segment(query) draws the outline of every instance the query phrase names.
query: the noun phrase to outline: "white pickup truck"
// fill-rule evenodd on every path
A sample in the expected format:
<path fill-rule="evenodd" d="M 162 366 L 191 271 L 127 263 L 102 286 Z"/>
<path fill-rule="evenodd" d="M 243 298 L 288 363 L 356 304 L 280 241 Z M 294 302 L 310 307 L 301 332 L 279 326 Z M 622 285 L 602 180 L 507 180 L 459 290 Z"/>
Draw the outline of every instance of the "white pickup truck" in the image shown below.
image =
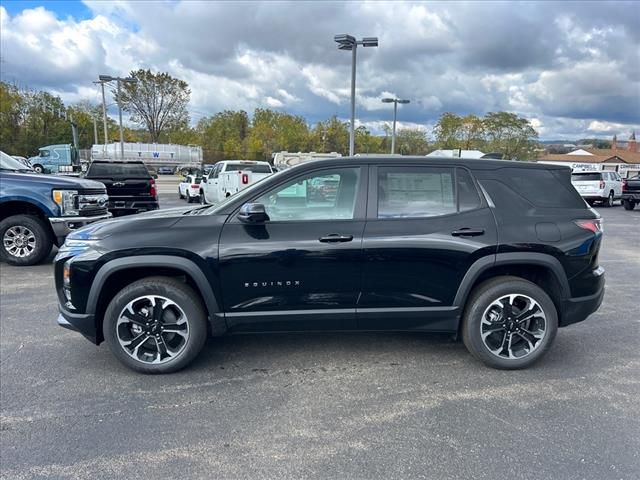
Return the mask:
<path fill-rule="evenodd" d="M 210 170 L 206 178 L 206 182 L 202 181 L 200 195 L 203 203 L 212 204 L 216 204 L 228 197 L 238 192 L 252 184 L 272 174 L 273 170 L 271 166 L 268 162 L 249 161 L 241 160 L 230 160 L 216 163 L 214 167 Z"/>

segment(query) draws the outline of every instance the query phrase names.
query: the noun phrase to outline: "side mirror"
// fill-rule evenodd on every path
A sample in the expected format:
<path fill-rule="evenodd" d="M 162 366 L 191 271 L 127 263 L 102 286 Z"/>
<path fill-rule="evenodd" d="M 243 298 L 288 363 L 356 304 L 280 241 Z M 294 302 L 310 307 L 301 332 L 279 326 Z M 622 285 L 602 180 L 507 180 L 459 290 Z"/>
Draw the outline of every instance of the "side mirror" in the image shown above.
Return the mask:
<path fill-rule="evenodd" d="M 266 222 L 270 220 L 269 216 L 266 212 L 264 205 L 259 203 L 247 203 L 242 206 L 238 215 L 238 219 L 243 223 L 253 224 L 257 224 Z"/>

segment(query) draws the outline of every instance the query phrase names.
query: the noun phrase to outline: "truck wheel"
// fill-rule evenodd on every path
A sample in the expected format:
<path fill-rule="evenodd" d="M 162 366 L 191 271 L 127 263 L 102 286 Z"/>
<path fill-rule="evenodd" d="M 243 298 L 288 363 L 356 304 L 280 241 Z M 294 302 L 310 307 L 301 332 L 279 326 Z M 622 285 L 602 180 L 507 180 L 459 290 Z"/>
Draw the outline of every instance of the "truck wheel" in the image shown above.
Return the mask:
<path fill-rule="evenodd" d="M 196 292 L 184 283 L 165 277 L 148 277 L 132 283 L 116 294 L 106 310 L 103 323 L 103 335 L 110 349 L 119 361 L 131 369 L 143 373 L 157 374 L 174 372 L 185 367 L 194 360 L 205 344 L 207 333 L 206 314 Z"/>
<path fill-rule="evenodd" d="M 623 201 L 623 205 L 625 210 L 633 210 L 635 207 L 635 201 L 624 199 Z"/>
<path fill-rule="evenodd" d="M 37 173 L 41 174 L 44 173 L 44 167 L 38 164 L 37 164 L 33 166 L 33 170 Z"/>
<path fill-rule="evenodd" d="M 201 205 L 205 205 L 207 204 L 205 196 L 203 191 L 201 189 L 199 196 L 199 202 Z"/>
<path fill-rule="evenodd" d="M 12 265 L 21 266 L 33 265 L 41 261 L 48 256 L 51 251 L 53 245 L 53 241 L 43 221 L 39 217 L 28 215 L 15 215 L 5 219 L 0 222 L 0 239 L 2 239 L 2 245 L 0 249 L 0 259 Z"/>
<path fill-rule="evenodd" d="M 528 367 L 541 358 L 552 344 L 558 328 L 557 312 L 553 302 L 546 292 L 535 284 L 517 277 L 503 276 L 485 281 L 474 290 L 468 302 L 463 319 L 462 332 L 463 342 L 471 354 L 487 365 L 499 369 L 519 369 Z"/>

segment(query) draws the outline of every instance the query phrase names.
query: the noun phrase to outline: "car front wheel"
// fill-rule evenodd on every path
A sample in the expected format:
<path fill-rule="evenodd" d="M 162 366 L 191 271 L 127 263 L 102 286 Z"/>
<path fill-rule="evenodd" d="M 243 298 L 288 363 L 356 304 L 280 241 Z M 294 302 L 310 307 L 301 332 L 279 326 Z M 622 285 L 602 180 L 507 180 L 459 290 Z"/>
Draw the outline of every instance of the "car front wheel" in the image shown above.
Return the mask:
<path fill-rule="evenodd" d="M 520 278 L 504 276 L 488 280 L 477 287 L 472 294 L 465 312 L 462 329 L 462 337 L 465 345 L 470 353 L 487 365 L 499 369 L 519 369 L 528 367 L 541 358 L 552 344 L 556 334 L 558 325 L 557 313 L 554 303 L 544 290 L 535 284 Z"/>
<path fill-rule="evenodd" d="M 142 373 L 171 373 L 183 368 L 193 361 L 205 344 L 207 332 L 205 311 L 196 293 L 193 289 L 181 282 L 167 277 L 148 277 L 133 283 L 116 294 L 106 310 L 103 325 L 104 338 L 116 358 L 129 368 Z"/>

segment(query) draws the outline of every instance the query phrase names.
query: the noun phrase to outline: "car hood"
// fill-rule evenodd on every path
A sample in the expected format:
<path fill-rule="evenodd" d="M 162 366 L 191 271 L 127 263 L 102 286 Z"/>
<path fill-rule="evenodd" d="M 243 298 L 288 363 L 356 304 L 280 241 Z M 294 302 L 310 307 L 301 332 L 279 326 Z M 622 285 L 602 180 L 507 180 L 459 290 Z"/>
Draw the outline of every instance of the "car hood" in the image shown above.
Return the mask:
<path fill-rule="evenodd" d="M 73 177 L 65 177 L 52 175 L 21 173 L 17 173 L 3 172 L 3 176 L 15 181 L 20 181 L 47 186 L 51 186 L 52 188 L 71 189 L 86 189 L 105 188 L 103 184 L 99 182 Z"/>
<path fill-rule="evenodd" d="M 192 207 L 181 207 L 169 209 L 159 210 L 121 217 L 90 224 L 79 230 L 72 232 L 67 238 L 73 240 L 103 239 L 110 236 L 114 233 L 163 229 L 169 228 L 192 211 L 196 210 L 200 207 Z"/>

